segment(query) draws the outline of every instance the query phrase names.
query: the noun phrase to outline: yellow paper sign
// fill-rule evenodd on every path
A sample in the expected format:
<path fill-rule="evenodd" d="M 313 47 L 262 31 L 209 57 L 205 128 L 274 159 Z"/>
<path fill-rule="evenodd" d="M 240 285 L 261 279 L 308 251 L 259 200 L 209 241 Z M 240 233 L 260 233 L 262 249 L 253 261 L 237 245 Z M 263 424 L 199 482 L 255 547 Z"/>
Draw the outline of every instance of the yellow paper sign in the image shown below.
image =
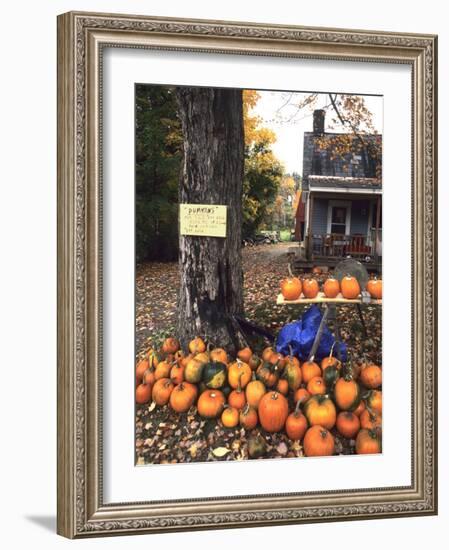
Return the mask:
<path fill-rule="evenodd" d="M 199 236 L 226 237 L 227 205 L 184 204 L 180 204 L 180 235 Z"/>

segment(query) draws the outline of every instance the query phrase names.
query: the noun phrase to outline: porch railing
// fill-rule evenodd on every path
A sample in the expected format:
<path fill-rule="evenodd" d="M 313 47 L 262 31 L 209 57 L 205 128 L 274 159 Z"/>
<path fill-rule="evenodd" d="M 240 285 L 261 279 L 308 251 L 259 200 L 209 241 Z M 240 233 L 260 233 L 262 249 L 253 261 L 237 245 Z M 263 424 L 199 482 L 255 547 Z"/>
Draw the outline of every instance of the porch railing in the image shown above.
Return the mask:
<path fill-rule="evenodd" d="M 373 256 L 375 251 L 372 243 L 365 235 L 320 234 L 312 235 L 311 251 L 313 257 L 323 257 L 344 258 L 348 256 L 356 258 L 362 258 L 366 256 Z"/>

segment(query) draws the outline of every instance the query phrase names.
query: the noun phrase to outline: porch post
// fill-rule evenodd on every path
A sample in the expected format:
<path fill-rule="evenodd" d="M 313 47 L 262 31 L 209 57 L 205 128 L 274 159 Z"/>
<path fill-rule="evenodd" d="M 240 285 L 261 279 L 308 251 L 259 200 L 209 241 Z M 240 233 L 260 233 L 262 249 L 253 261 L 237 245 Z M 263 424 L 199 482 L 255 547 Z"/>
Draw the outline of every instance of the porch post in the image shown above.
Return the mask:
<path fill-rule="evenodd" d="M 307 258 L 309 261 L 312 260 L 313 240 L 312 236 L 313 234 L 312 230 L 313 214 L 313 202 L 314 198 L 310 190 L 309 192 L 309 199 L 308 222 L 308 229 L 307 252 Z"/>
<path fill-rule="evenodd" d="M 376 211 L 375 232 L 375 240 L 374 238 L 375 248 L 374 254 L 376 265 L 378 262 L 378 239 L 380 220 L 380 214 L 381 196 L 377 195 Z"/>

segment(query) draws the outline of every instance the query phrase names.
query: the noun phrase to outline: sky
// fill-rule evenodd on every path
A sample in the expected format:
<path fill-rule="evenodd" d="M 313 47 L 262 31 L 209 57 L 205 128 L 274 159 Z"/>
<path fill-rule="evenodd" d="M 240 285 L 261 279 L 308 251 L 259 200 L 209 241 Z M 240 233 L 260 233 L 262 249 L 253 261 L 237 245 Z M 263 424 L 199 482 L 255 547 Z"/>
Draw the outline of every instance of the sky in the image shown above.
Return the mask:
<path fill-rule="evenodd" d="M 302 176 L 303 140 L 303 132 L 312 131 L 313 123 L 313 110 L 321 108 L 329 104 L 329 98 L 327 94 L 319 94 L 317 101 L 313 106 L 306 106 L 299 110 L 294 105 L 309 97 L 310 93 L 290 93 L 275 91 L 258 91 L 261 97 L 251 113 L 256 114 L 263 119 L 262 126 L 270 128 L 277 135 L 277 140 L 272 147 L 276 156 L 283 164 L 287 173 L 297 172 Z M 366 105 L 373 115 L 374 127 L 378 133 L 382 133 L 383 103 L 383 97 L 364 96 Z M 349 131 L 336 128 L 331 131 Z M 325 131 L 329 131 L 328 126 Z"/>

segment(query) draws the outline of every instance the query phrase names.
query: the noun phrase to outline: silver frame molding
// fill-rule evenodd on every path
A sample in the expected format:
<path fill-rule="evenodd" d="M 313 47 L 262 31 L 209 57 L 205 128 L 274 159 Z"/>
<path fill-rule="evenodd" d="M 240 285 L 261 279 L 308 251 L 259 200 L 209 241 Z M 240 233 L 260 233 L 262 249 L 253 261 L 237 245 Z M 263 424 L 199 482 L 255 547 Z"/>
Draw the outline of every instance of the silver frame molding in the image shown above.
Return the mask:
<path fill-rule="evenodd" d="M 312 522 L 428 515 L 437 513 L 437 256 L 437 119 L 437 36 L 429 35 L 331 29 L 229 22 L 70 12 L 58 17 L 58 475 L 58 533 L 71 538 L 91 536 L 241 527 Z M 412 357 L 412 485 L 404 487 L 233 497 L 155 502 L 104 504 L 102 494 L 102 400 L 101 291 L 102 287 L 101 224 L 101 76 L 102 49 L 106 47 L 148 48 L 258 55 L 408 64 L 412 69 L 413 176 L 412 211 Z"/>

